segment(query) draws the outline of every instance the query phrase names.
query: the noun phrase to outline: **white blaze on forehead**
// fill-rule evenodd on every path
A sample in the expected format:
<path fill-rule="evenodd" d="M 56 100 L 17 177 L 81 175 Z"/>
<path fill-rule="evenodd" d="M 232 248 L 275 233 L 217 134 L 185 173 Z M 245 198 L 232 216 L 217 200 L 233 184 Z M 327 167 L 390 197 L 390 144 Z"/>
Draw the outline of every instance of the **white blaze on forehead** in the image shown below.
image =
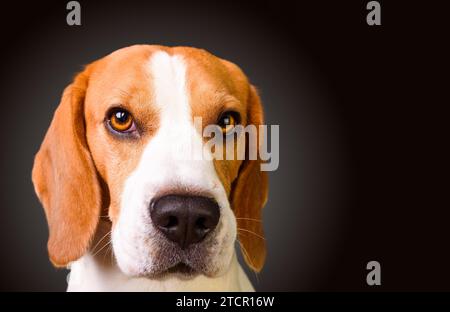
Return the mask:
<path fill-rule="evenodd" d="M 186 90 L 186 65 L 182 57 L 177 55 L 171 56 L 165 52 L 157 52 L 150 58 L 150 70 L 153 80 L 154 96 L 155 104 L 162 109 L 163 117 L 170 117 L 172 123 L 187 121 L 190 116 L 191 109 L 190 111 L 189 101 Z"/>
<path fill-rule="evenodd" d="M 193 146 L 197 147 L 202 141 L 200 134 L 197 134 L 194 128 L 191 113 L 191 109 L 189 101 L 189 95 L 186 83 L 187 79 L 186 74 L 186 64 L 182 56 L 178 55 L 172 56 L 165 52 L 160 51 L 152 55 L 149 61 L 147 69 L 152 77 L 152 89 L 154 105 L 158 108 L 160 120 L 160 126 L 150 145 L 155 146 L 151 149 L 165 159 L 164 161 L 178 160 L 182 158 L 186 159 L 192 154 Z"/>
<path fill-rule="evenodd" d="M 196 161 L 192 159 L 193 151 L 202 146 L 202 139 L 201 134 L 197 132 L 194 126 L 190 103 L 190 98 L 187 85 L 187 64 L 181 55 L 171 55 L 161 51 L 153 54 L 149 60 L 147 69 L 152 79 L 151 85 L 154 105 L 158 108 L 160 123 L 159 128 L 143 152 L 142 166 L 150 171 L 157 172 L 159 176 L 152 181 L 154 188 L 169 188 L 181 185 L 195 187 L 208 190 L 217 182 L 213 162 Z"/>

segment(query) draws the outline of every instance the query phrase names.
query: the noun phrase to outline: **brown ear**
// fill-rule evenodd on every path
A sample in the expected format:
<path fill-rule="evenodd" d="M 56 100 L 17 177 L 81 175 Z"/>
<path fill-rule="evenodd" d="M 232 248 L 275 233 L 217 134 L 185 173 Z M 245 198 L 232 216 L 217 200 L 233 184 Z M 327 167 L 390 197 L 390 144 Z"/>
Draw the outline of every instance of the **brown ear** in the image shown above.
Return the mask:
<path fill-rule="evenodd" d="M 266 172 L 261 170 L 261 160 L 259 157 L 259 150 L 260 142 L 257 142 L 258 156 L 257 160 L 250 160 L 246 159 L 242 164 L 237 178 L 234 182 L 231 197 L 231 204 L 237 220 L 238 236 L 241 245 L 241 249 L 245 260 L 251 269 L 257 272 L 261 270 L 265 262 L 266 248 L 262 220 L 262 209 L 267 200 L 268 192 L 268 177 Z M 248 124 L 252 124 L 258 127 L 263 124 L 263 111 L 260 99 L 254 87 L 250 86 L 248 117 Z M 249 148 L 249 141 L 247 141 L 246 148 Z"/>
<path fill-rule="evenodd" d="M 49 228 L 48 252 L 51 262 L 58 267 L 62 267 L 82 256 L 86 251 L 94 234 L 99 216 L 101 205 L 101 193 L 95 167 L 91 158 L 85 135 L 84 106 L 84 100 L 89 77 L 89 66 L 85 71 L 79 74 L 71 85 L 66 88 L 43 142 L 35 158 L 32 174 L 32 178 L 35 190 L 45 210 Z"/>

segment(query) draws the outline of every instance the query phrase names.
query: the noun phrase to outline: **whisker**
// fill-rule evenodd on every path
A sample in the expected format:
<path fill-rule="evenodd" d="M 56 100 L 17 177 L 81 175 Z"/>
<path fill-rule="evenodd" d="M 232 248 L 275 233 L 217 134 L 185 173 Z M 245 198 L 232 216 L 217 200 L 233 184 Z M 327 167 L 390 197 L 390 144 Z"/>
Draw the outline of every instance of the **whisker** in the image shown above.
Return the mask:
<path fill-rule="evenodd" d="M 236 229 L 239 231 L 244 231 L 254 235 L 259 238 L 264 240 L 266 239 L 262 236 L 252 231 L 246 229 L 238 228 Z"/>
<path fill-rule="evenodd" d="M 249 261 L 252 266 L 254 266 L 254 264 L 252 262 L 248 252 L 241 242 L 239 241 L 241 240 L 237 240 L 239 244 L 242 249 L 242 250 L 246 257 Z"/>
<path fill-rule="evenodd" d="M 111 245 L 110 243 L 106 249 L 105 253 L 103 255 L 103 261 L 105 261 L 105 258 L 109 251 Z"/>
<path fill-rule="evenodd" d="M 237 240 L 237 241 L 239 244 L 241 248 L 241 249 L 246 257 L 250 263 L 252 267 L 256 267 L 255 266 L 252 261 L 250 257 L 248 252 L 244 246 L 240 241 L 241 240 Z M 254 272 L 255 276 L 256 279 L 259 284 L 259 278 L 258 273 L 252 270 Z"/>
<path fill-rule="evenodd" d="M 101 247 L 96 253 L 91 256 L 94 257 L 100 252 L 107 246 L 111 244 L 111 240 L 109 240 L 106 244 Z"/>
<path fill-rule="evenodd" d="M 96 244 L 92 249 L 92 251 L 95 252 L 95 250 L 100 243 L 110 234 L 111 234 L 112 231 L 108 231 L 99 241 L 98 240 Z"/>
<path fill-rule="evenodd" d="M 250 218 L 236 217 L 237 220 L 247 220 L 257 222 L 263 222 L 261 221 L 263 220 Z"/>
<path fill-rule="evenodd" d="M 113 257 L 112 259 L 113 249 L 112 249 L 113 247 L 111 243 L 109 243 L 105 253 L 103 256 L 103 261 L 105 261 L 105 257 L 109 254 L 110 265 L 111 264 L 113 264 Z"/>

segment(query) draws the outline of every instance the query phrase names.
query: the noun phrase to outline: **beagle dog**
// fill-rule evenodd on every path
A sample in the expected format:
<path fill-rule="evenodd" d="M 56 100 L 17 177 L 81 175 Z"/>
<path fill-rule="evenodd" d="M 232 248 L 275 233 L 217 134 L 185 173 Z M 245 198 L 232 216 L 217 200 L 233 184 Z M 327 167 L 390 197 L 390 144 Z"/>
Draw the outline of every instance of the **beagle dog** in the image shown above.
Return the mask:
<path fill-rule="evenodd" d="M 49 228 L 48 251 L 51 262 L 57 267 L 71 267 L 67 291 L 250 291 L 254 289 L 236 258 L 235 241 L 239 243 L 245 261 L 254 272 L 262 270 L 266 253 L 261 210 L 267 200 L 268 190 L 268 175 L 260 169 L 261 159 L 192 159 L 180 157 L 192 142 L 205 146 L 205 139 L 194 126 L 194 117 L 201 117 L 203 124 L 216 126 L 226 135 L 237 124 L 258 126 L 263 124 L 263 110 L 258 94 L 239 67 L 232 63 L 214 56 L 204 50 L 187 47 L 168 47 L 149 45 L 137 45 L 121 49 L 88 65 L 63 92 L 62 98 L 34 162 L 32 177 L 35 190 L 44 208 Z M 248 146 L 248 137 L 241 135 L 237 140 Z"/>

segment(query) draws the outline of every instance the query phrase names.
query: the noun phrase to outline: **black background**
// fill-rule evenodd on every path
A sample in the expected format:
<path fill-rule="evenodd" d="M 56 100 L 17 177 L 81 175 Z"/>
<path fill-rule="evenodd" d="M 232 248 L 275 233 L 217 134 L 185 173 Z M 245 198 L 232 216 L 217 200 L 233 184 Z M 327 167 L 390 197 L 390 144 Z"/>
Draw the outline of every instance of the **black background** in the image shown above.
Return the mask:
<path fill-rule="evenodd" d="M 265 225 L 269 248 L 268 265 L 256 280 L 251 276 L 257 290 L 325 291 L 442 291 L 449 290 L 450 260 L 448 241 L 450 237 L 447 170 L 441 165 L 448 142 L 448 125 L 444 109 L 448 104 L 448 19 L 444 2 L 382 1 L 382 26 L 367 26 L 366 21 L 366 1 L 307 1 L 185 2 L 149 1 L 145 2 L 81 1 L 83 26 L 77 27 L 66 26 L 66 1 L 1 4 L 0 29 L 2 41 L 1 93 L 4 100 L 0 105 L 3 128 L 1 132 L 0 243 L 0 290 L 65 290 L 65 272 L 53 269 L 47 259 L 45 247 L 47 231 L 44 215 L 33 192 L 30 178 L 33 155 L 37 151 L 63 88 L 82 65 L 124 46 L 134 43 L 153 43 L 198 46 L 235 61 L 261 89 L 269 123 L 280 124 L 282 153 L 279 172 L 270 173 L 274 194 L 268 205 Z M 273 80 L 293 94 L 312 89 L 312 95 L 297 94 L 300 100 L 310 98 L 321 106 L 295 110 L 295 98 L 289 97 L 290 106 L 283 106 L 282 88 L 269 89 Z M 365 264 L 371 260 L 380 261 L 382 269 L 382 286 L 370 287 L 365 283 Z M 300 206 L 311 214 L 305 220 L 297 213 L 298 187 L 324 201 Z M 302 178 L 286 174 L 297 168 L 322 168 L 324 172 L 312 170 L 305 175 L 323 177 L 304 185 Z M 296 145 L 301 145 L 313 148 L 316 141 L 326 142 L 304 159 L 297 158 Z M 323 227 L 315 225 L 303 231 L 311 219 L 320 225 L 321 214 L 309 211 L 327 206 L 322 212 L 331 212 Z M 315 125 L 302 128 L 302 116 L 296 114 L 314 110 L 309 121 Z M 321 129 L 307 138 L 301 130 Z M 159 29 L 144 29 L 156 18 Z M 151 33 L 146 41 L 140 33 Z M 43 85 L 49 90 L 40 94 Z M 266 70 L 260 64 L 270 64 Z M 306 72 L 295 72 L 302 67 Z"/>

